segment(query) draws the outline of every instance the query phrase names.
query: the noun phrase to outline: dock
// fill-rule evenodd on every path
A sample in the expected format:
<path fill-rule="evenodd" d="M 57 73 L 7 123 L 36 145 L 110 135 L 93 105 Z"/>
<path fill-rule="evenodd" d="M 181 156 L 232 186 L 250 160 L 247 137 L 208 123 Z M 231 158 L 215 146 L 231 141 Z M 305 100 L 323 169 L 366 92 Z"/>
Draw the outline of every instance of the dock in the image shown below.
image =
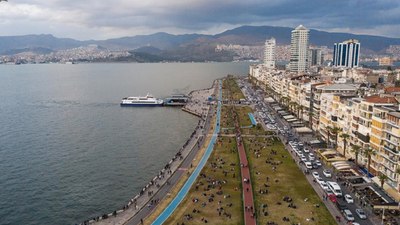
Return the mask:
<path fill-rule="evenodd" d="M 207 89 L 203 89 L 190 92 L 187 103 L 182 107 L 182 110 L 189 113 L 202 118 L 206 115 L 212 103 L 214 102 L 210 101 L 213 97 L 215 88 L 209 88 Z"/>

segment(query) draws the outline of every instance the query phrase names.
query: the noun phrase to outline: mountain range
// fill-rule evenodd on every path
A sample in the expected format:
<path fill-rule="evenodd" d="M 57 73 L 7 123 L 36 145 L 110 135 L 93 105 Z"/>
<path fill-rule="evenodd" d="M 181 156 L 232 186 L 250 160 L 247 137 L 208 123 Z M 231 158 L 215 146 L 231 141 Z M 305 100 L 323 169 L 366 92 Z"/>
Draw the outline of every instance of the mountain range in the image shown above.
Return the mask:
<path fill-rule="evenodd" d="M 91 40 L 81 41 L 69 38 L 58 38 L 48 34 L 16 36 L 0 36 L 0 55 L 9 55 L 28 51 L 40 54 L 94 44 L 110 50 L 128 50 L 136 53 L 140 53 L 155 57 L 159 60 L 181 60 L 200 61 L 205 60 L 228 61 L 233 57 L 233 53 L 225 51 L 216 52 L 214 47 L 218 44 L 233 44 L 253 46 L 262 46 L 267 38 L 274 37 L 277 41 L 277 45 L 285 45 L 290 44 L 291 32 L 293 28 L 285 27 L 263 26 L 242 26 L 213 35 L 193 34 L 174 35 L 162 32 L 149 35 L 141 35 L 103 40 Z M 348 33 L 342 33 L 328 32 L 310 29 L 310 44 L 320 46 L 327 46 L 332 49 L 334 42 L 341 42 L 348 39 L 355 39 L 360 40 L 363 52 L 383 53 L 391 45 L 400 45 L 400 38 L 393 38 L 369 35 L 360 35 Z"/>

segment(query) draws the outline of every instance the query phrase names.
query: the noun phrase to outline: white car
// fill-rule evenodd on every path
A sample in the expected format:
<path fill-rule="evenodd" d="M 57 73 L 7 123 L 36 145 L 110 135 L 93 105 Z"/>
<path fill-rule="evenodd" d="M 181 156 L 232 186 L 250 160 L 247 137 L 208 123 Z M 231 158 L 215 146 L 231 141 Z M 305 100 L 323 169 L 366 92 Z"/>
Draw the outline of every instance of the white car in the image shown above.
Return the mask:
<path fill-rule="evenodd" d="M 356 213 L 360 219 L 367 219 L 367 217 L 363 209 L 357 208 L 359 209 L 354 210 L 356 211 Z"/>
<path fill-rule="evenodd" d="M 313 153 L 310 153 L 309 156 L 310 161 L 314 161 L 315 159 L 315 157 Z"/>
<path fill-rule="evenodd" d="M 322 181 L 319 183 L 322 189 L 326 191 L 330 190 L 329 189 L 329 188 L 326 182 L 324 181 Z"/>
<path fill-rule="evenodd" d="M 313 171 L 315 172 L 312 172 L 312 176 L 316 179 L 320 178 L 319 173 L 317 171 Z"/>
<path fill-rule="evenodd" d="M 346 202 L 350 204 L 350 203 L 354 203 L 354 201 L 352 197 L 348 194 L 347 193 L 344 197 L 346 201 Z"/>
<path fill-rule="evenodd" d="M 343 211 L 344 216 L 347 220 L 348 221 L 354 221 L 354 218 L 350 210 L 346 209 Z"/>
<path fill-rule="evenodd" d="M 316 163 L 316 165 L 321 166 L 322 166 L 321 162 L 318 160 L 313 163 Z"/>
<path fill-rule="evenodd" d="M 308 161 L 307 160 L 307 159 L 304 155 L 302 158 L 301 156 L 301 161 L 304 162 Z"/>
<path fill-rule="evenodd" d="M 312 163 L 307 161 L 306 163 L 305 161 L 305 165 L 307 169 L 312 169 Z"/>
<path fill-rule="evenodd" d="M 330 171 L 328 170 L 323 170 L 323 172 L 324 176 L 328 178 L 332 177 L 332 175 Z"/>
<path fill-rule="evenodd" d="M 304 151 L 305 153 L 309 153 L 310 151 L 308 148 L 304 148 Z"/>

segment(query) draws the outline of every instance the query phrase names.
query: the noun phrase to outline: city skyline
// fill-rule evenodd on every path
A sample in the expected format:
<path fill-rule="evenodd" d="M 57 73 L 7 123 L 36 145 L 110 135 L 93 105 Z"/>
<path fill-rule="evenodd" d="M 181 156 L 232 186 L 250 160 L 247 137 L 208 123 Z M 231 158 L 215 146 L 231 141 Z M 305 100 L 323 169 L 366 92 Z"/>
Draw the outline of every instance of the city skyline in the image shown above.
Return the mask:
<path fill-rule="evenodd" d="M 243 2 L 239 1 L 230 1 L 214 2 L 202 0 L 157 2 L 153 1 L 140 2 L 136 1 L 117 0 L 112 2 L 102 1 L 70 1 L 60 0 L 48 2 L 33 0 L 14 0 L 0 3 L 0 23 L 2 27 L 0 36 L 8 36 L 30 34 L 53 34 L 59 37 L 67 37 L 81 40 L 94 39 L 105 39 L 117 37 L 149 34 L 162 31 L 175 34 L 192 33 L 212 34 L 243 25 L 267 25 L 293 27 L 302 24 L 307 27 L 332 32 L 349 32 L 357 34 L 367 34 L 391 37 L 398 37 L 400 33 L 399 15 L 400 9 L 400 3 L 393 1 L 355 1 L 315 2 L 296 1 L 297 7 L 290 7 L 296 2 L 292 1 L 270 1 L 266 2 L 255 0 Z M 356 8 L 358 10 L 339 10 Z"/>

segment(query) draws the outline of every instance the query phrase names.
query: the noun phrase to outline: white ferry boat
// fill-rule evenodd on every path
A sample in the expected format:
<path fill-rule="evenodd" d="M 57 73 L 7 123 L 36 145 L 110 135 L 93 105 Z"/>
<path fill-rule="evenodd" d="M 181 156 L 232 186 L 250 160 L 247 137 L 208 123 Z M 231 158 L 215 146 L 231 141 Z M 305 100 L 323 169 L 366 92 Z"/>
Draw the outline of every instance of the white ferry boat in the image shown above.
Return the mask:
<path fill-rule="evenodd" d="M 161 99 L 154 98 L 152 95 L 148 94 L 144 97 L 129 97 L 123 98 L 120 104 L 122 106 L 162 106 L 163 104 L 163 100 Z"/>

